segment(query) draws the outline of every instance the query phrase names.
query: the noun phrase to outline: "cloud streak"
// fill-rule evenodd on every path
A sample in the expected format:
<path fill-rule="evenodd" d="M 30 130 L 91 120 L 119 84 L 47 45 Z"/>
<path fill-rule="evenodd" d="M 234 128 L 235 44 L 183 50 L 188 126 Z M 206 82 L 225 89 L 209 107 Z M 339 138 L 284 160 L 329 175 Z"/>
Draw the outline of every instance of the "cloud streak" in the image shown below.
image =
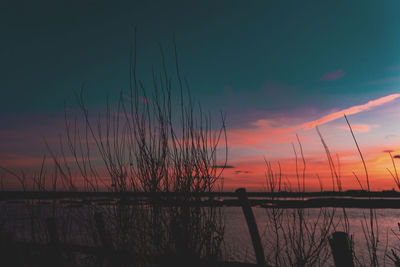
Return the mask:
<path fill-rule="evenodd" d="M 400 94 L 392 94 L 367 102 L 366 104 L 358 105 L 329 114 L 320 118 L 320 119 L 303 124 L 304 128 L 309 129 L 311 129 L 318 125 L 326 123 L 343 117 L 344 114 L 348 115 L 352 115 L 366 111 L 370 110 L 373 108 L 386 104 L 395 100 L 400 97 Z"/>
<path fill-rule="evenodd" d="M 376 127 L 378 126 L 374 125 L 360 124 L 359 124 L 352 124 L 351 126 L 353 131 L 364 132 L 362 133 L 369 132 L 371 128 Z M 346 130 L 348 130 L 348 126 L 346 125 L 341 125 L 343 126 L 339 126 L 338 128 Z"/>
<path fill-rule="evenodd" d="M 344 114 L 349 115 L 353 115 L 370 110 L 379 106 L 387 104 L 399 98 L 400 98 L 400 94 L 392 94 L 376 99 L 372 100 L 364 104 L 354 106 L 323 116 L 316 120 L 295 123 L 288 121 L 286 117 L 270 119 L 263 119 L 255 121 L 251 124 L 251 128 L 247 128 L 233 129 L 229 130 L 229 144 L 231 147 L 240 148 L 271 149 L 271 145 L 284 144 L 293 142 L 293 132 L 300 130 L 312 130 L 315 126 L 323 124 L 342 118 Z M 367 132 L 378 125 L 354 124 L 353 129 L 359 132 Z M 308 140 L 302 140 L 303 142 Z"/>

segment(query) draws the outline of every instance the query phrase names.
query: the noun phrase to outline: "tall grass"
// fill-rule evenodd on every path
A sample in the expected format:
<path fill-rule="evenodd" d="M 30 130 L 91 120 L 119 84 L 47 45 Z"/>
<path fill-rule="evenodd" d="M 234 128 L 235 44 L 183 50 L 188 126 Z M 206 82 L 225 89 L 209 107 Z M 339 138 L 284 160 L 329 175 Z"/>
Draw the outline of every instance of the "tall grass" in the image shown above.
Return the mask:
<path fill-rule="evenodd" d="M 391 253 L 387 253 L 387 244 L 384 253 L 384 257 L 378 256 L 378 249 L 380 245 L 378 217 L 375 209 L 370 208 L 360 222 L 364 237 L 365 244 L 354 244 L 354 242 L 348 215 L 348 209 L 342 208 L 340 213 L 334 208 L 321 208 L 314 210 L 317 214 L 311 214 L 309 209 L 300 208 L 291 210 L 271 207 L 266 210 L 268 223 L 265 231 L 271 236 L 266 236 L 267 262 L 275 266 L 324 266 L 331 259 L 328 241 L 332 232 L 342 231 L 348 234 L 350 238 L 350 247 L 354 250 L 355 246 L 365 245 L 367 254 L 361 255 L 353 254 L 356 266 L 386 266 L 386 257 L 398 266 L 399 262 L 396 248 L 392 249 Z M 338 155 L 336 163 L 323 136 L 317 126 L 316 130 L 325 151 L 331 175 L 332 191 L 343 191 L 342 178 L 340 172 L 340 163 Z M 299 137 L 296 134 L 297 142 L 297 147 L 292 144 L 295 158 L 297 191 L 301 193 L 306 191 L 306 162 Z M 276 193 L 287 189 L 282 184 L 284 174 L 279 161 L 276 172 L 271 163 L 265 159 L 267 192 Z M 370 181 L 367 165 L 348 118 L 344 116 L 365 172 L 365 178 L 364 182 L 353 172 L 356 179 L 362 190 L 366 187 L 367 192 L 371 192 Z M 394 174 L 388 169 L 395 182 L 398 181 L 396 167 L 392 156 L 389 152 L 394 168 Z M 319 178 L 321 190 L 323 186 Z"/>
<path fill-rule="evenodd" d="M 79 111 L 73 115 L 65 108 L 65 134 L 56 148 L 46 142 L 50 157 L 44 156 L 39 171 L 29 174 L 23 171 L 17 172 L 0 166 L 8 175 L 16 179 L 24 191 L 81 191 L 93 192 L 106 191 L 119 193 L 134 192 L 151 192 L 149 201 L 145 202 L 138 198 L 128 199 L 122 194 L 108 206 L 90 205 L 76 209 L 65 209 L 54 199 L 45 207 L 32 200 L 27 201 L 25 211 L 29 221 L 27 229 L 10 231 L 16 222 L 4 221 L 0 222 L 0 248 L 4 249 L 23 233 L 25 239 L 35 243 L 45 243 L 49 241 L 48 218 L 55 218 L 59 228 L 59 239 L 64 242 L 71 242 L 77 239 L 86 244 L 103 247 L 113 251 L 121 251 L 125 253 L 103 260 L 96 257 L 86 257 L 78 260 L 78 256 L 64 253 L 60 258 L 67 266 L 107 265 L 112 266 L 126 266 L 133 262 L 141 266 L 170 265 L 184 266 L 196 260 L 204 259 L 215 261 L 220 258 L 224 234 L 224 219 L 221 209 L 214 207 L 202 207 L 191 204 L 201 201 L 198 193 L 222 191 L 223 187 L 222 173 L 226 165 L 228 156 L 225 116 L 223 113 L 215 126 L 213 117 L 196 104 L 190 93 L 189 85 L 181 71 L 177 50 L 174 42 L 174 74 L 169 70 L 161 45 L 160 50 L 161 65 L 159 72 L 152 68 L 152 84 L 147 86 L 137 75 L 136 34 L 130 60 L 130 87 L 120 91 L 115 102 L 106 101 L 104 111 L 94 114 L 87 105 L 83 86 L 76 95 Z M 341 214 L 335 208 L 305 209 L 282 209 L 273 207 L 266 210 L 267 232 L 270 236 L 266 236 L 266 263 L 275 266 L 325 266 L 330 258 L 329 239 L 332 232 L 341 230 L 352 236 L 347 211 L 344 207 Z M 356 265 L 361 266 L 381 266 L 386 264 L 378 258 L 379 232 L 376 210 L 372 209 L 360 220 L 369 257 L 365 262 L 355 255 Z M 291 183 L 285 183 L 285 176 L 279 161 L 277 171 L 271 162 L 265 160 L 266 191 L 276 193 L 292 189 Z M 292 145 L 295 159 L 296 190 L 301 193 L 306 192 L 307 163 L 300 138 L 296 135 L 297 143 Z M 333 191 L 343 191 L 339 157 L 335 160 L 318 126 L 316 129 L 328 161 Z M 368 168 L 350 123 L 346 115 L 344 116 L 365 172 L 365 183 L 353 172 L 361 189 L 371 192 Z M 30 257 L 20 265 L 43 264 L 42 256 L 24 252 Z M 400 183 L 393 155 L 388 152 L 393 164 L 393 172 L 387 169 L 400 189 Z M 386 256 L 399 267 L 398 250 L 393 249 Z M 98 233 L 100 217 L 104 223 L 104 236 Z M 322 192 L 324 187 L 317 174 Z M 3 191 L 3 175 L 0 180 Z M 78 230 L 79 237 L 73 236 Z"/>
<path fill-rule="evenodd" d="M 85 100 L 84 87 L 76 94 L 79 110 L 78 114 L 71 114 L 65 108 L 65 137 L 60 139 L 58 148 L 46 143 L 53 165 L 51 173 L 46 171 L 44 158 L 40 172 L 29 178 L 24 172 L 18 173 L 6 169 L 7 172 L 17 178 L 24 190 L 29 190 L 28 185 L 32 180 L 32 189 L 42 191 L 104 191 L 123 193 L 128 192 L 146 192 L 151 193 L 149 201 L 143 203 L 141 199 L 126 199 L 123 195 L 110 206 L 90 205 L 84 208 L 73 210 L 69 219 L 81 231 L 80 238 L 91 244 L 101 245 L 96 226 L 95 215 L 100 214 L 104 218 L 105 226 L 110 236 L 110 250 L 127 251 L 132 255 L 141 255 L 135 258 L 136 264 L 181 265 L 201 259 L 216 260 L 220 257 L 224 231 L 224 221 L 220 209 L 215 207 L 202 207 L 190 204 L 200 200 L 196 193 L 220 191 L 223 187 L 222 173 L 227 161 L 227 141 L 224 113 L 216 124 L 211 114 L 204 113 L 200 105 L 194 104 L 187 81 L 181 73 L 175 41 L 174 44 L 175 69 L 173 75 L 168 68 L 161 45 L 160 48 L 161 68 L 159 72 L 152 70 L 152 83 L 149 87 L 137 77 L 136 46 L 136 30 L 130 61 L 130 86 L 128 90 L 121 90 L 115 103 L 106 100 L 104 113 L 92 114 Z M 45 233 L 37 224 L 43 225 L 43 218 L 52 214 L 40 215 L 31 214 L 32 228 L 30 232 L 32 236 L 31 241 L 37 241 L 36 234 Z M 114 257 L 114 266 L 129 264 L 121 258 L 118 262 Z M 54 200 L 53 210 L 57 210 L 57 205 Z M 69 230 L 63 234 L 68 238 Z M 160 197 L 161 193 L 170 193 Z M 55 211 L 52 216 L 58 217 Z"/>
<path fill-rule="evenodd" d="M 266 217 L 268 222 L 265 232 L 273 236 L 265 236 L 266 242 L 266 252 L 267 262 L 274 266 L 324 266 L 329 260 L 330 254 L 328 238 L 334 226 L 333 220 L 335 215 L 335 210 L 324 208 L 319 209 L 316 214 L 310 209 L 296 208 L 298 209 L 283 209 L 273 207 L 266 209 Z M 296 166 L 297 191 L 301 193 L 306 191 L 306 161 L 300 139 L 296 134 L 298 148 L 293 144 Z M 265 160 L 266 170 L 266 177 L 267 191 L 273 193 L 278 193 L 286 189 L 282 185 L 282 169 L 278 162 L 278 171 L 274 171 L 271 163 Z M 299 153 L 301 158 L 298 158 Z"/>
<path fill-rule="evenodd" d="M 175 84 L 167 69 L 163 51 L 160 46 L 162 65 L 161 71 L 157 73 L 153 70 L 153 84 L 147 88 L 142 81 L 137 78 L 136 69 L 136 49 L 133 50 L 130 68 L 130 87 L 127 94 L 121 90 L 117 104 L 113 108 L 107 101 L 105 115 L 100 115 L 93 121 L 86 106 L 82 89 L 77 97 L 84 123 L 84 129 L 78 129 L 79 124 L 66 121 L 67 138 L 64 146 L 68 147 L 87 189 L 92 190 L 99 190 L 98 165 L 93 163 L 90 157 L 92 150 L 90 142 L 94 143 L 95 153 L 100 156 L 102 165 L 111 181 L 110 183 L 101 182 L 107 189 L 114 192 L 146 192 L 155 193 L 163 192 L 180 193 L 167 195 L 167 199 L 161 199 L 155 194 L 144 209 L 124 205 L 121 198 L 112 215 L 119 224 L 114 226 L 122 243 L 116 246 L 124 247 L 131 242 L 136 242 L 135 249 L 144 244 L 152 254 L 164 256 L 177 260 L 202 258 L 215 259 L 219 256 L 223 233 L 223 226 L 221 214 L 216 208 L 211 207 L 207 208 L 193 207 L 189 205 L 191 201 L 195 200 L 192 193 L 210 192 L 222 189 L 221 170 L 221 162 L 218 157 L 221 143 L 225 141 L 225 151 L 222 165 L 226 165 L 227 155 L 225 121 L 225 116 L 221 115 L 221 124 L 216 129 L 212 124 L 211 115 L 204 115 L 200 105 L 196 108 L 193 103 L 186 80 L 181 75 L 175 43 L 175 72 L 176 77 Z M 129 239 L 124 233 L 139 225 L 143 225 L 133 236 L 144 234 L 146 238 L 145 243 Z M 53 154 L 53 159 L 61 174 L 69 173 L 69 163 L 65 160 L 61 163 Z M 179 202 L 179 206 L 161 207 L 162 202 Z M 145 222 L 132 224 L 131 220 L 139 216 Z M 71 181 L 71 174 L 69 178 L 64 180 Z"/>

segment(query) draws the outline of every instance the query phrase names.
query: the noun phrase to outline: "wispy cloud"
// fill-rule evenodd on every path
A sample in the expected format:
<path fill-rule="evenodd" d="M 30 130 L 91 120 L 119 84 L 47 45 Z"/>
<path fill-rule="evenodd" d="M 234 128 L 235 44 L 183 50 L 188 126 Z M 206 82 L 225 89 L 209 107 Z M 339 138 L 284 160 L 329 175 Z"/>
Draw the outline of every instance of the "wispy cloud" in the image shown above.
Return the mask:
<path fill-rule="evenodd" d="M 368 102 L 365 104 L 353 106 L 349 108 L 338 111 L 327 115 L 317 120 L 306 123 L 304 125 L 306 129 L 310 129 L 320 124 L 323 124 L 343 117 L 344 114 L 348 115 L 352 115 L 372 109 L 372 108 L 380 106 L 395 100 L 396 99 L 400 97 L 400 94 L 391 94 Z"/>
<path fill-rule="evenodd" d="M 357 105 L 328 114 L 317 119 L 304 122 L 300 122 L 299 120 L 289 120 L 284 116 L 257 120 L 250 124 L 250 126 L 242 128 L 230 129 L 228 134 L 229 138 L 229 146 L 236 148 L 252 148 L 258 150 L 270 149 L 272 145 L 285 144 L 297 141 L 293 133 L 300 130 L 309 130 L 318 125 L 324 124 L 342 118 L 344 114 L 348 115 L 352 115 L 371 110 L 372 109 L 389 103 L 399 98 L 400 98 L 400 94 L 392 94 L 376 99 L 372 100 L 364 104 Z M 357 124 L 352 125 L 354 131 L 363 132 L 368 132 L 372 128 L 377 127 L 377 125 Z M 307 135 L 302 137 L 302 143 L 307 142 Z"/>
<path fill-rule="evenodd" d="M 377 127 L 377 125 L 359 124 L 352 124 L 351 126 L 353 131 L 361 132 L 364 133 L 364 132 L 368 132 L 373 128 Z M 347 130 L 349 129 L 347 125 L 340 125 L 342 126 L 338 126 L 338 128 Z"/>
<path fill-rule="evenodd" d="M 348 133 L 337 129 L 344 128 L 348 131 L 347 126 L 344 122 L 343 115 L 353 115 L 376 109 L 380 107 L 386 107 L 377 113 L 378 117 L 369 117 L 368 124 L 359 121 L 365 117 L 354 118 L 352 125 L 354 131 L 366 133 L 360 136 L 360 142 L 370 172 L 379 179 L 373 180 L 371 185 L 378 190 L 392 187 L 392 178 L 385 172 L 387 167 L 391 167 L 391 160 L 386 153 L 382 153 L 382 149 L 393 148 L 393 154 L 396 160 L 400 159 L 400 149 L 396 142 L 378 139 L 385 137 L 389 140 L 388 134 L 396 130 L 396 126 L 385 128 L 391 120 L 386 121 L 386 118 L 379 115 L 398 114 L 394 110 L 400 110 L 397 106 L 392 105 L 400 100 L 400 93 L 388 95 L 368 101 L 362 104 L 353 106 L 318 117 L 314 120 L 308 119 L 309 115 L 302 115 L 301 111 L 296 113 L 300 116 L 289 116 L 285 114 L 278 114 L 266 116 L 262 119 L 255 119 L 245 127 L 229 129 L 229 146 L 234 153 L 230 160 L 236 168 L 225 170 L 224 175 L 227 179 L 226 184 L 231 187 L 246 186 L 261 187 L 265 182 L 265 165 L 262 159 L 264 153 L 268 153 L 267 158 L 273 162 L 278 162 L 282 167 L 282 171 L 289 182 L 294 182 L 293 178 L 296 173 L 296 163 L 292 156 L 291 143 L 297 143 L 295 132 L 299 134 L 304 150 L 309 177 L 308 182 L 309 189 L 319 187 L 317 179 L 311 179 L 318 176 L 326 188 L 331 186 L 329 166 L 318 138 L 312 129 L 317 125 L 339 120 L 326 126 L 325 133 L 330 133 L 325 136 L 332 147 L 335 157 L 340 158 L 340 165 L 343 170 L 343 187 L 348 188 L 359 188 L 351 171 L 355 171 L 359 176 L 362 166 L 358 155 L 353 146 L 348 147 L 353 142 Z M 380 127 L 379 131 L 373 131 L 375 127 Z M 367 117 L 372 114 L 365 114 Z M 319 114 L 315 112 L 311 115 Z"/>
<path fill-rule="evenodd" d="M 339 69 L 334 71 L 326 73 L 319 79 L 322 81 L 328 81 L 337 80 L 345 76 L 346 73 L 341 69 Z"/>

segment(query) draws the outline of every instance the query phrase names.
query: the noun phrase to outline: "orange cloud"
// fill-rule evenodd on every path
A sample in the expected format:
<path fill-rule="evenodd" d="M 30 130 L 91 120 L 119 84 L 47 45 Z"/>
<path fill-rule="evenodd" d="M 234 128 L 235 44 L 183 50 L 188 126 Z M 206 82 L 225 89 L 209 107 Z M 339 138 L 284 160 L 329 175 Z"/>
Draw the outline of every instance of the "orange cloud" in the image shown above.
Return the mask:
<path fill-rule="evenodd" d="M 226 190 L 233 190 L 238 187 L 243 187 L 252 188 L 252 190 L 261 190 L 265 188 L 266 182 L 265 174 L 267 169 L 262 157 L 243 157 L 232 161 L 236 168 L 224 171 Z M 391 170 L 394 174 L 392 163 L 389 155 L 381 150 L 381 147 L 377 146 L 363 149 L 372 190 L 379 190 L 390 189 L 397 186 L 387 169 Z M 355 172 L 364 188 L 367 187 L 365 174 L 363 166 L 357 151 L 350 149 L 347 151 L 340 152 L 337 159 L 336 153 L 332 154 L 337 174 L 341 177 L 341 183 L 344 190 L 353 189 L 361 189 L 354 175 Z M 320 181 L 324 190 L 332 190 L 332 178 L 327 157 L 323 154 L 314 154 L 305 157 L 306 165 L 305 182 L 307 191 L 316 191 L 320 190 Z M 298 162 L 298 168 L 296 172 L 296 164 L 295 157 L 286 156 L 277 160 L 271 160 L 273 171 L 278 174 L 279 172 L 278 161 L 281 165 L 282 177 L 282 181 L 286 183 L 292 190 L 297 190 L 297 172 L 301 176 L 303 166 L 300 158 Z M 337 189 L 335 176 L 334 188 Z M 243 171 L 238 175 L 237 170 Z M 396 161 L 396 165 L 400 163 Z M 399 166 L 397 170 L 399 173 Z"/>

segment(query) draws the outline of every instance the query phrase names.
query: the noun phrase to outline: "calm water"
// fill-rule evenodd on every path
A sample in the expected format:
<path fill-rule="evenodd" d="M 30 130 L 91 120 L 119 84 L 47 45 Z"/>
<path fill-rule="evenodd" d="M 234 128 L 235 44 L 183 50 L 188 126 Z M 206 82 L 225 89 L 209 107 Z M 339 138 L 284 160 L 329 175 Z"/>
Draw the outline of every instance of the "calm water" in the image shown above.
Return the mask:
<path fill-rule="evenodd" d="M 245 219 L 240 208 L 232 207 L 224 208 L 226 221 L 225 230 L 225 242 L 232 260 L 251 262 L 255 262 L 253 250 Z M 395 234 L 400 234 L 399 228 L 397 224 L 400 222 L 400 209 L 376 209 L 376 215 L 378 226 L 378 236 L 379 240 L 378 253 L 382 265 L 384 260 L 388 261 L 388 258 L 384 256 L 386 249 L 400 248 L 400 241 Z M 368 250 L 366 245 L 366 241 L 362 226 L 366 219 L 369 227 L 369 209 L 352 209 L 348 208 L 346 211 L 349 223 L 349 231 L 353 236 L 356 257 L 362 262 L 368 261 Z M 253 208 L 259 230 L 265 250 L 275 241 L 274 235 L 270 228 L 271 224 L 267 217 L 271 211 L 263 208 Z M 343 231 L 343 214 L 342 209 L 338 208 L 335 209 L 329 208 L 327 210 L 331 215 L 334 211 L 334 218 L 333 223 L 336 227 L 337 231 Z M 320 209 L 303 209 L 310 224 L 317 220 Z M 293 209 L 288 209 L 284 211 L 291 216 L 295 210 Z M 331 232 L 335 231 L 332 225 Z M 321 226 L 321 222 L 317 225 Z"/>
<path fill-rule="evenodd" d="M 224 256 L 227 260 L 231 260 L 245 262 L 255 262 L 253 250 L 245 219 L 240 207 L 225 207 L 222 208 L 225 224 Z M 400 222 L 400 209 L 377 209 L 376 214 L 378 225 L 378 235 L 379 240 L 378 253 L 381 263 L 389 260 L 384 256 L 385 252 L 393 248 L 400 248 L 400 243 L 395 233 L 400 233 L 397 223 Z M 362 224 L 364 222 L 369 223 L 369 209 L 346 209 L 350 228 L 349 231 L 353 236 L 355 247 L 355 253 L 361 262 L 368 260 L 368 252 Z M 23 238 L 25 231 L 29 233 L 29 211 L 24 204 L 12 204 L 4 202 L 0 204 L 0 219 L 3 221 L 12 221 L 11 227 Z M 275 240 L 275 236 L 271 224 L 271 209 L 257 208 L 253 208 L 258 226 L 262 239 L 266 254 L 274 248 Z M 296 239 L 296 230 L 289 232 L 290 226 L 293 226 L 293 222 L 298 223 L 298 218 L 292 217 L 298 213 L 295 209 L 286 209 L 284 217 L 282 221 L 282 231 L 291 236 L 290 238 Z M 320 209 L 303 209 L 304 215 L 304 219 L 310 230 L 320 227 L 324 224 L 322 218 L 316 224 Z M 328 215 L 333 216 L 333 223 L 329 231 L 331 234 L 334 230 L 343 231 L 343 211 L 339 208 L 327 208 Z M 61 217 L 72 213 L 77 214 L 85 214 L 85 208 L 74 208 L 62 207 L 63 211 Z M 286 241 L 282 239 L 280 247 L 284 247 Z M 51 210 L 50 206 L 45 208 L 47 214 Z M 327 264 L 328 266 L 332 264 L 331 258 Z M 77 237 L 80 232 L 76 229 Z"/>

